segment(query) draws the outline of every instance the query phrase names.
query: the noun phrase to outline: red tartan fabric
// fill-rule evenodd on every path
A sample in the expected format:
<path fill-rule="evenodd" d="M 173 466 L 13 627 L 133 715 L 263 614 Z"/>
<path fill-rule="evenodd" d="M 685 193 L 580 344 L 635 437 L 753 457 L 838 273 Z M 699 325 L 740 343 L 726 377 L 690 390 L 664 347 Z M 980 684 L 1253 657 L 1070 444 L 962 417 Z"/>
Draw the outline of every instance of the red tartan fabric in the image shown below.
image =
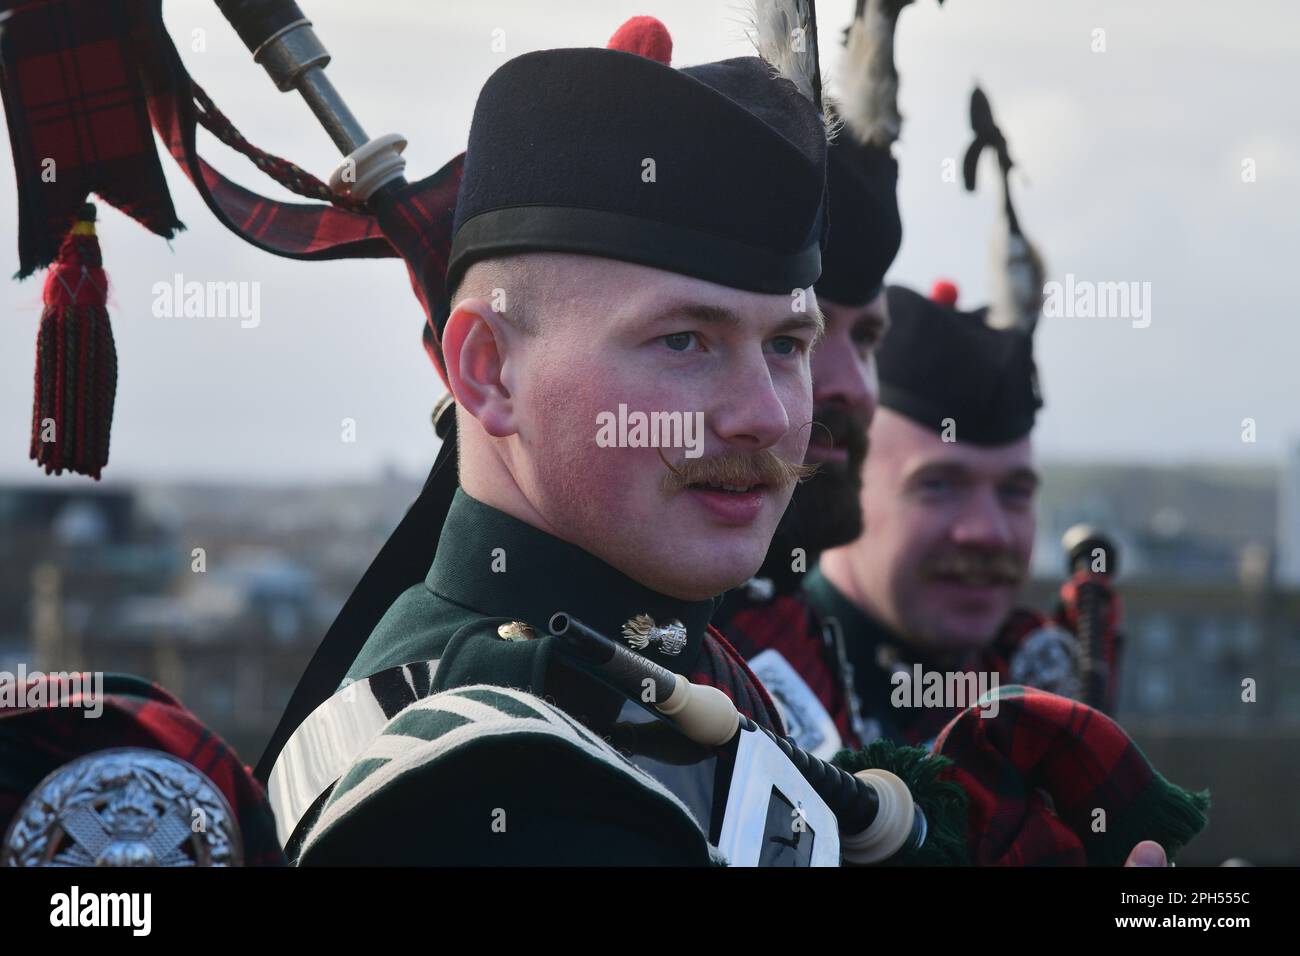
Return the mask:
<path fill-rule="evenodd" d="M 168 238 L 183 227 L 174 210 L 154 144 L 145 98 L 147 78 L 143 67 L 162 21 L 157 0 L 47 0 L 3 5 L 10 12 L 0 31 L 0 81 L 17 178 L 19 221 L 19 276 L 24 277 L 52 261 L 80 206 L 92 191 L 153 231 Z"/>
<path fill-rule="evenodd" d="M 903 726 L 907 744 L 917 745 L 934 740 L 933 751 L 955 761 L 946 773 L 969 794 L 968 843 L 971 859 L 977 865 L 1073 865 L 1120 863 L 1140 839 L 1156 839 L 1172 854 L 1187 836 L 1160 829 L 1160 814 L 1150 815 L 1150 805 L 1161 798 L 1164 783 L 1120 727 L 1099 711 L 1079 702 L 1034 689 L 1004 684 L 995 691 L 1000 705 L 997 717 L 982 717 L 976 708 L 922 708 Z M 739 651 L 749 657 L 765 648 L 777 648 L 807 681 L 845 733 L 845 704 L 830 661 L 823 655 L 819 616 L 798 592 L 734 614 L 726 626 Z M 1013 613 L 996 639 L 972 666 L 1005 676 L 1011 656 L 1026 636 L 1049 622 L 1045 616 L 1022 608 Z M 1107 832 L 1097 834 L 1092 829 L 1098 807 L 1106 812 Z M 887 701 L 862 701 L 868 715 L 889 705 Z"/>
<path fill-rule="evenodd" d="M 741 713 L 768 729 L 784 737 L 784 728 L 775 704 L 746 663 L 742 656 L 714 626 L 708 626 L 696 670 L 688 676 L 692 683 L 706 684 L 723 690 Z"/>
<path fill-rule="evenodd" d="M 781 595 L 762 605 L 738 610 L 725 624 L 727 637 L 747 660 L 766 649 L 778 650 L 805 681 L 834 720 L 846 748 L 862 746 L 852 731 L 850 712 L 832 649 L 823 641 L 821 617 L 801 592 Z M 1028 635 L 1054 622 L 1074 634 L 1078 616 L 1070 612 L 1074 606 L 1074 590 L 1080 581 L 1079 575 L 1062 585 L 1063 604 L 1054 619 L 1028 608 L 1015 608 L 991 644 L 967 665 L 968 670 L 997 675 L 1001 684 L 1010 684 L 1010 660 Z M 961 707 L 911 710 L 902 729 L 906 744 L 928 744 L 961 711 Z M 1107 589 L 1111 610 L 1106 619 L 1107 666 L 1110 674 L 1105 701 L 1088 701 L 1093 705 L 1112 710 L 1118 683 L 1117 669 L 1121 643 L 1118 630 L 1120 621 L 1119 598 Z M 861 705 L 867 717 L 889 704 L 878 700 L 862 699 Z"/>
<path fill-rule="evenodd" d="M 764 605 L 744 608 L 736 612 L 726 623 L 727 637 L 746 660 L 769 648 L 777 650 L 808 685 L 833 719 L 845 747 L 855 749 L 861 745 L 853 731 L 848 703 L 836 673 L 833 652 L 822 638 L 820 619 L 800 592 L 780 595 Z"/>
<path fill-rule="evenodd" d="M 461 153 L 430 177 L 411 185 L 391 201 L 384 204 L 378 211 L 378 220 L 385 235 L 406 263 L 412 287 L 425 313 L 426 319 L 422 333 L 423 344 L 444 385 L 448 385 L 440 344 L 440 325 L 449 308 L 448 297 L 451 292 L 444 287 L 452 238 L 451 231 L 466 154 Z"/>
<path fill-rule="evenodd" d="M 0 707 L 0 834 L 7 829 L 19 805 L 45 776 L 73 759 L 99 750 L 121 747 L 139 747 L 159 750 L 183 759 L 205 774 L 223 794 L 235 812 L 243 838 L 246 866 L 280 866 L 286 862 L 275 834 L 274 819 L 262 787 L 229 746 L 162 688 L 134 676 L 110 674 L 104 676 L 102 712 L 98 717 L 87 717 L 85 693 L 66 694 L 64 707 Z M 40 681 L 45 685 L 44 700 L 58 700 L 59 688 L 48 675 L 30 680 L 28 686 Z"/>
<path fill-rule="evenodd" d="M 767 649 L 775 649 L 785 658 L 815 694 L 834 721 L 845 747 L 855 749 L 863 745 L 854 732 L 849 707 L 837 669 L 833 650 L 823 640 L 821 616 L 808 603 L 802 591 L 779 596 L 766 604 L 737 611 L 726 624 L 727 635 L 746 660 Z M 1042 619 L 1028 611 L 1013 615 L 1012 624 L 971 668 L 1003 674 L 1009 650 L 1029 632 L 1028 626 Z M 907 744 L 929 743 L 961 708 L 928 708 L 909 712 L 911 717 L 903 729 Z M 888 701 L 865 699 L 860 702 L 867 717 L 888 706 Z"/>
<path fill-rule="evenodd" d="M 158 43 L 159 65 L 153 75 L 170 78 L 170 84 L 160 88 L 149 98 L 149 109 L 157 132 L 219 221 L 248 242 L 268 252 L 285 257 L 312 260 L 347 258 L 401 257 L 405 262 L 417 297 L 427 316 L 423 335 L 427 350 L 445 384 L 436 318 L 446 307 L 445 273 L 450 254 L 451 230 L 463 167 L 463 153 L 423 180 L 409 184 L 396 196 L 380 202 L 374 216 L 323 204 L 287 202 L 268 199 L 231 182 L 198 155 L 196 143 L 197 117 L 191 82 L 170 40 L 163 32 Z"/>
<path fill-rule="evenodd" d="M 1172 855 L 1189 836 L 1162 828 L 1162 813 L 1152 813 L 1152 805 L 1170 785 L 1159 776 L 1120 727 L 1102 713 L 1076 701 L 1022 686 L 1003 686 L 997 692 L 999 710 L 995 717 L 981 717 L 977 707 L 962 712 L 939 734 L 932 751 L 955 761 L 944 773 L 963 787 L 969 797 L 968 844 L 975 865 L 1117 865 L 1141 838 L 1160 841 Z M 1104 831 L 1095 830 L 1098 809 L 1104 812 Z"/>
<path fill-rule="evenodd" d="M 417 297 L 426 311 L 425 345 L 443 375 L 435 318 L 447 294 L 443 286 L 463 157 L 383 203 L 372 216 L 320 203 L 283 202 L 264 197 L 232 182 L 199 156 L 196 143 L 197 113 L 192 82 L 163 24 L 160 0 L 36 0 L 18 5 L 11 1 L 0 8 L 16 7 L 0 36 L 0 79 L 18 176 L 21 276 L 52 261 L 77 209 L 91 190 L 165 237 L 180 228 L 160 166 L 149 123 L 221 223 L 254 246 L 277 255 L 308 260 L 391 257 L 405 259 Z M 48 157 L 56 162 L 57 182 L 42 182 L 42 161 Z"/>

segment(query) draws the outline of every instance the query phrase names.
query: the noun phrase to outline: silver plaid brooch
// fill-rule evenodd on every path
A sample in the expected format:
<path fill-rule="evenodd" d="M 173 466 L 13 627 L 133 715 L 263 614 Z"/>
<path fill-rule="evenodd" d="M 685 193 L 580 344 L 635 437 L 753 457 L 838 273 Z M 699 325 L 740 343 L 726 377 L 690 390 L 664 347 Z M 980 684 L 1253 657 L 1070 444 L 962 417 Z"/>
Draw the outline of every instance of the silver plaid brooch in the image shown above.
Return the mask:
<path fill-rule="evenodd" d="M 236 818 L 223 794 L 208 777 L 187 762 L 161 751 L 138 748 L 116 748 L 87 754 L 58 768 L 43 780 L 18 809 L 0 852 L 0 866 L 241 866 L 242 842 Z"/>

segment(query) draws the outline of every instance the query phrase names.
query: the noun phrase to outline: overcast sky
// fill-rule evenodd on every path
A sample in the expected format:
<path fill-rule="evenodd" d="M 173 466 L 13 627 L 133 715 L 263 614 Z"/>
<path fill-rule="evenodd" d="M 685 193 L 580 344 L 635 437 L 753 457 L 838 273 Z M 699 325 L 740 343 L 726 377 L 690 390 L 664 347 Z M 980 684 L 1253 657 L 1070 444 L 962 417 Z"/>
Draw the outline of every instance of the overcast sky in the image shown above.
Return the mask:
<path fill-rule="evenodd" d="M 941 177 L 944 159 L 959 159 L 968 142 L 967 98 L 976 80 L 986 89 L 1019 167 L 1013 182 L 1023 226 L 1045 255 L 1051 279 L 1150 282 L 1150 326 L 1137 329 L 1125 318 L 1044 318 L 1036 346 L 1047 404 L 1037 429 L 1044 459 L 1276 463 L 1300 434 L 1300 319 L 1295 288 L 1300 241 L 1300 130 L 1294 98 L 1300 82 L 1300 8 L 1291 0 L 1254 0 L 1239 4 L 1014 0 L 919 0 L 901 15 L 897 52 L 905 127 L 899 145 L 904 243 L 889 280 L 927 290 L 939 276 L 956 281 L 969 308 L 986 296 L 997 193 L 990 159 L 974 196 Z M 421 313 L 398 261 L 300 263 L 256 251 L 219 225 L 168 156 L 162 159 L 186 230 L 169 245 L 101 202 L 101 239 L 113 289 L 110 306 L 121 366 L 108 481 L 147 477 L 273 480 L 365 477 L 387 463 L 423 473 L 434 448 L 428 414 L 442 387 L 420 346 Z M 497 0 L 300 0 L 335 60 L 327 72 L 372 136 L 392 131 L 408 136 L 408 179 L 422 178 L 463 148 L 476 92 L 502 60 L 536 48 L 602 45 L 627 15 L 657 14 L 674 34 L 676 66 L 748 53 L 735 3 L 706 0 L 549 0 L 543 4 Z M 339 159 L 333 146 L 297 95 L 279 94 L 208 0 L 164 0 L 167 25 L 194 77 L 251 141 L 326 177 Z M 40 474 L 27 455 L 40 277 L 0 285 L 0 479 L 34 479 Z M 187 280 L 259 282 L 260 325 L 245 329 L 237 318 L 154 318 L 152 286 L 179 273 Z M 16 271 L 16 210 L 10 154 L 0 159 L 0 276 Z M 287 198 L 243 158 L 201 134 L 201 151 L 220 169 L 247 186 Z M 831 74 L 854 0 L 819 3 L 825 73 Z M 1256 443 L 1241 441 L 1244 418 L 1256 420 Z M 340 439 L 344 418 L 356 420 L 356 442 Z M 493 30 L 505 30 L 506 53 L 492 52 Z M 1253 160 L 1255 182 L 1243 182 L 1243 161 Z M 204 31 L 205 51 L 193 50 L 195 29 Z"/>

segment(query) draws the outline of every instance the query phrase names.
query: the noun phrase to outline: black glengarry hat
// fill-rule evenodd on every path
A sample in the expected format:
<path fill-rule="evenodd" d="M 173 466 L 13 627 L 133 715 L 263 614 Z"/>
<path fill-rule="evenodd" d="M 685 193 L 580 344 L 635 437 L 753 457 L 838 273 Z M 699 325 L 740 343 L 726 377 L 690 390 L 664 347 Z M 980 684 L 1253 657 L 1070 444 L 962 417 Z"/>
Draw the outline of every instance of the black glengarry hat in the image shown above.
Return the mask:
<path fill-rule="evenodd" d="M 829 147 L 827 177 L 829 201 L 829 226 L 826 246 L 822 255 L 822 273 L 816 285 L 818 297 L 853 307 L 865 305 L 880 293 L 886 273 L 901 246 L 902 228 L 896 194 L 898 165 L 888 149 L 860 143 L 842 133 Z"/>
<path fill-rule="evenodd" d="M 898 166 L 890 150 L 902 127 L 897 105 L 898 78 L 893 55 L 896 20 L 905 3 L 886 3 L 883 8 L 868 10 L 860 0 L 854 18 L 845 34 L 845 50 L 839 62 L 834 110 L 842 124 L 828 151 L 829 230 L 817 292 L 819 298 L 851 306 L 864 306 L 882 291 L 884 278 L 901 245 L 902 229 L 897 199 Z"/>
<path fill-rule="evenodd" d="M 634 262 L 741 289 L 781 294 L 813 285 L 820 273 L 827 140 L 819 104 L 762 58 L 748 56 L 678 70 L 643 53 L 662 53 L 664 43 L 648 43 L 625 28 L 614 39 L 623 49 L 562 49 L 529 53 L 507 62 L 488 79 L 476 103 L 455 220 L 447 287 L 453 290 L 471 264 L 482 259 L 534 251 L 572 252 Z M 667 37 L 662 25 L 649 17 L 640 32 Z"/>
<path fill-rule="evenodd" d="M 877 354 L 880 384 L 880 404 L 935 432 L 944 433 L 947 419 L 952 419 L 956 441 L 988 446 L 1010 443 L 1030 433 L 1042 401 L 1034 359 L 1032 337 L 1016 330 L 993 329 L 986 324 L 987 308 L 966 312 L 933 300 L 904 287 L 891 286 L 886 289 L 891 326 Z"/>

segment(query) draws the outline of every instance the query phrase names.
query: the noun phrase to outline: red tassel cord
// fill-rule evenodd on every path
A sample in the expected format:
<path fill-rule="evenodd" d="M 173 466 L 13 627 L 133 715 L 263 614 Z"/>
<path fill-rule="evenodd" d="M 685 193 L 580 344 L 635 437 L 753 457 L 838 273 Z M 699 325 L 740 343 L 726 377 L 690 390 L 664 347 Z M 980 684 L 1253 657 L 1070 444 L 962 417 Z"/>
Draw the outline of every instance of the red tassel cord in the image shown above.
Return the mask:
<path fill-rule="evenodd" d="M 109 437 L 117 379 L 117 357 L 106 306 L 107 282 L 94 225 L 95 207 L 89 203 L 83 206 L 47 275 L 43 292 L 44 309 L 38 334 L 35 391 L 30 456 L 49 473 L 61 474 L 65 469 L 97 479 L 108 460 Z"/>

